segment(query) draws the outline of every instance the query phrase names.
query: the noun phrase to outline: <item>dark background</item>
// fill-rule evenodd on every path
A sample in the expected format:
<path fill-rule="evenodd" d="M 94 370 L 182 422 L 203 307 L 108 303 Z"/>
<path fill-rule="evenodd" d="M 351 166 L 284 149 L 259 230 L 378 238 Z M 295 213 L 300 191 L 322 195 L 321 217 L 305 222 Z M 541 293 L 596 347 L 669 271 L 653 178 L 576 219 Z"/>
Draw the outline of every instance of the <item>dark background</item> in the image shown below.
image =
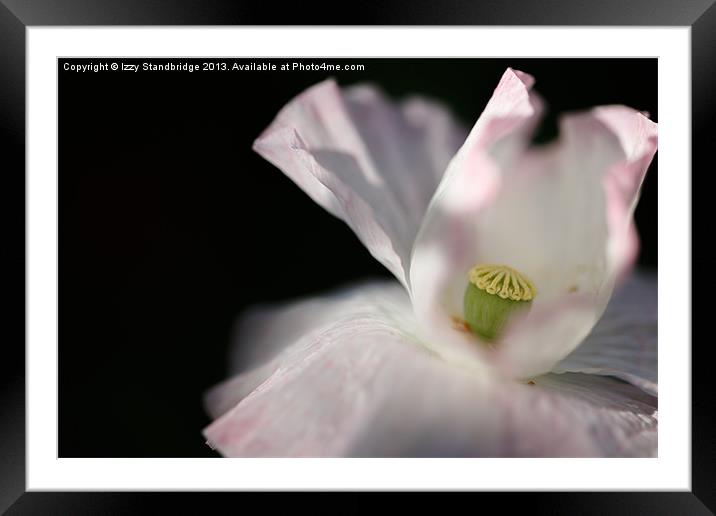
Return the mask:
<path fill-rule="evenodd" d="M 324 212 L 279 171 L 250 150 L 252 142 L 289 99 L 311 84 L 333 75 L 342 84 L 373 80 L 393 96 L 418 93 L 438 98 L 451 107 L 469 127 L 479 115 L 507 66 L 535 74 L 537 91 L 549 102 L 550 111 L 536 139 L 543 143 L 556 135 L 556 113 L 618 102 L 649 112 L 657 122 L 657 61 L 653 59 L 553 59 L 317 60 L 313 62 L 366 64 L 365 72 L 115 72 L 81 73 L 59 70 L 59 456 L 113 457 L 216 456 L 205 444 L 200 431 L 209 421 L 201 405 L 202 392 L 226 376 L 226 356 L 233 323 L 240 310 L 255 303 L 285 299 L 321 291 L 366 276 L 389 276 L 343 223 Z M 646 177 L 636 217 L 642 240 L 640 267 L 656 268 L 657 159 Z M 289 264 L 298 270 L 288 282 L 280 273 Z"/>

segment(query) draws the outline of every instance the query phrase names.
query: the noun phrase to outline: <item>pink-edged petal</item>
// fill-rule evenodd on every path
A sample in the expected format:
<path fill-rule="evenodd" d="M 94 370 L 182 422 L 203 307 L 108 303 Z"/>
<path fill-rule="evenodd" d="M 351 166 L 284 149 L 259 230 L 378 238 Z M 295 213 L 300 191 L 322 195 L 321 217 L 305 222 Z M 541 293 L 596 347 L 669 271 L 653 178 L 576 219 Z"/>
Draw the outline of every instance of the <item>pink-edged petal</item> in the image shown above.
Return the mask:
<path fill-rule="evenodd" d="M 531 130 L 537 122 L 541 111 L 541 101 L 530 91 L 534 79 L 527 74 L 509 68 L 501 79 L 492 97 L 465 142 L 451 162 L 432 200 L 415 243 L 411 263 L 411 297 L 416 314 L 434 341 L 441 344 L 441 352 L 457 359 L 478 358 L 483 355 L 470 335 L 454 332 L 452 322 L 462 317 L 462 298 L 466 284 L 467 272 L 475 263 L 475 249 L 479 248 L 478 235 L 473 226 L 484 210 L 496 197 L 504 180 L 496 155 L 501 155 L 506 162 L 512 162 L 528 145 Z"/>
<path fill-rule="evenodd" d="M 358 85 L 342 90 L 348 111 L 369 153 L 374 165 L 411 226 L 411 241 L 415 237 L 431 199 L 450 160 L 468 135 L 466 129 L 458 124 L 448 110 L 437 102 L 418 97 L 408 99 L 399 105 L 385 97 L 379 89 L 371 85 Z"/>
<path fill-rule="evenodd" d="M 658 392 L 657 356 L 657 287 L 656 278 L 644 274 L 633 276 L 615 292 L 603 316 L 583 343 L 573 352 L 554 367 L 553 373 L 577 372 L 617 377 L 634 385 L 655 397 Z"/>
<path fill-rule="evenodd" d="M 459 144 L 460 128 L 445 111 L 435 104 L 425 103 L 437 123 L 433 124 L 408 103 L 401 107 L 390 103 L 376 88 L 369 86 L 354 87 L 343 91 L 331 79 L 311 87 L 287 104 L 254 144 L 254 149 L 293 180 L 316 202 L 347 223 L 375 258 L 388 268 L 407 287 L 409 258 L 412 245 L 428 203 L 449 157 Z"/>
<path fill-rule="evenodd" d="M 394 390 L 383 401 L 380 409 L 354 443 L 351 455 L 369 457 L 650 457 L 656 454 L 658 425 L 656 399 L 630 385 L 611 378 L 577 374 L 547 375 L 528 385 L 486 377 L 478 377 L 442 364 L 433 363 L 421 370 L 420 381 L 396 381 Z"/>
<path fill-rule="evenodd" d="M 644 176 L 657 148 L 657 125 L 638 112 L 623 106 L 598 107 L 590 112 L 564 116 L 560 125 L 560 141 L 546 153 L 557 157 L 561 189 L 546 205 L 559 206 L 558 212 L 544 217 L 543 234 L 548 254 L 536 262 L 542 268 L 534 267 L 532 276 L 543 285 L 542 292 L 534 304 L 536 308 L 523 320 L 518 322 L 507 333 L 498 353 L 500 362 L 520 376 L 531 376 L 546 372 L 575 349 L 590 332 L 603 313 L 618 281 L 626 276 L 633 263 L 638 247 L 632 215 Z M 539 206 L 535 206 L 535 216 L 540 213 Z M 541 338 L 535 339 L 536 327 Z"/>
<path fill-rule="evenodd" d="M 264 364 L 253 369 L 237 375 L 215 386 L 206 393 L 204 397 L 204 406 L 209 416 L 213 419 L 218 418 L 232 408 L 264 382 L 278 368 L 273 364 Z"/>
<path fill-rule="evenodd" d="M 412 322 L 413 318 L 409 300 L 404 289 L 395 281 L 371 281 L 339 287 L 330 292 L 297 300 L 292 300 L 273 304 L 255 305 L 239 316 L 234 327 L 230 352 L 230 373 L 235 374 L 263 364 L 300 338 L 325 326 L 355 314 L 376 311 L 400 320 L 408 319 Z"/>
<path fill-rule="evenodd" d="M 536 379 L 536 386 L 518 383 L 493 371 L 475 373 L 444 361 L 418 343 L 409 331 L 379 310 L 365 311 L 348 316 L 307 334 L 259 369 L 240 375 L 219 387 L 210 397 L 214 397 L 216 419 L 204 432 L 209 444 L 226 457 L 423 456 L 545 457 L 571 456 L 652 456 L 656 424 L 654 399 L 627 384 L 609 378 L 572 374 L 546 376 Z"/>
<path fill-rule="evenodd" d="M 416 325 L 409 299 L 405 291 L 397 282 L 378 281 L 344 287 L 325 295 L 273 305 L 254 307 L 239 318 L 230 352 L 230 373 L 235 376 L 211 389 L 205 397 L 205 405 L 210 415 L 215 418 L 237 403 L 278 370 L 293 362 L 298 361 L 314 338 L 336 324 L 349 324 L 353 321 L 367 316 L 382 320 L 403 328 L 414 328 Z"/>
<path fill-rule="evenodd" d="M 619 281 L 631 270 L 638 253 L 638 236 L 632 217 L 639 195 L 640 188 L 647 170 L 657 149 L 658 143 L 658 126 L 644 115 L 624 106 L 604 106 L 593 109 L 591 115 L 611 131 L 617 138 L 623 154 L 620 160 L 609 169 L 604 179 L 604 187 L 606 195 L 607 221 L 610 233 L 608 252 L 609 259 Z"/>
<path fill-rule="evenodd" d="M 657 457 L 658 417 L 657 399 L 632 385 L 613 378 L 575 373 L 558 374 L 549 374 L 536 379 L 536 387 L 549 396 L 556 404 L 556 409 L 575 423 L 577 432 L 589 433 L 597 456 L 612 457 Z"/>
<path fill-rule="evenodd" d="M 255 371 L 249 371 L 214 388 L 207 396 L 206 406 L 213 415 L 223 414 L 204 431 L 207 441 L 224 456 L 333 456 L 346 454 L 353 436 L 353 430 L 369 419 L 373 401 L 385 394 L 395 368 L 405 354 L 431 355 L 409 332 L 416 324 L 406 322 L 413 316 L 407 296 L 403 290 L 402 308 L 394 305 L 397 284 L 386 286 L 385 294 L 373 291 L 374 303 L 355 299 L 355 309 L 326 324 L 322 324 L 299 336 L 275 358 Z M 381 305 L 380 298 L 390 298 L 389 305 Z M 353 297 L 362 293 L 354 289 Z"/>
<path fill-rule="evenodd" d="M 411 267 L 412 296 L 419 318 L 441 335 L 440 341 L 466 345 L 467 336 L 448 331 L 450 319 L 461 316 L 463 295 L 470 267 L 480 263 L 494 263 L 512 266 L 534 281 L 538 293 L 527 316 L 514 320 L 497 345 L 492 360 L 515 376 L 525 378 L 545 373 L 573 350 L 585 338 L 605 308 L 616 281 L 630 267 L 637 246 L 631 217 L 641 182 L 656 149 L 656 125 L 641 114 L 627 107 L 613 106 L 562 117 L 559 141 L 546 147 L 528 148 L 528 138 L 539 113 L 539 103 L 530 91 L 532 79 L 508 69 L 468 139 L 450 165 L 431 205 L 415 245 Z"/>

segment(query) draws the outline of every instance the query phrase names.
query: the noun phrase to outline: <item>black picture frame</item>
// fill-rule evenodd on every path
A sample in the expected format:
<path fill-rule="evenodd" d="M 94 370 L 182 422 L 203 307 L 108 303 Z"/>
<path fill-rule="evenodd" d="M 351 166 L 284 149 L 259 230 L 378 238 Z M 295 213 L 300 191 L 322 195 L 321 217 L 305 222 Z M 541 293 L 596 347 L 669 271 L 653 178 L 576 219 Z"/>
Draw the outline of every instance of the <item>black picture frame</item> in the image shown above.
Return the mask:
<path fill-rule="evenodd" d="M 25 31 L 27 27 L 49 25 L 281 25 L 285 24 L 366 25 L 546 25 L 689 26 L 691 30 L 692 116 L 692 169 L 707 173 L 707 153 L 716 138 L 716 128 L 710 122 L 716 118 L 716 9 L 713 0 L 609 0 L 598 2 L 561 0 L 484 2 L 448 1 L 436 3 L 425 0 L 409 2 L 388 1 L 361 5 L 359 10 L 347 10 L 337 2 L 330 6 L 300 3 L 275 6 L 265 2 L 249 2 L 182 0 L 149 2 L 137 0 L 84 2 L 79 0 L 1 0 L 0 7 L 0 137 L 3 167 L 0 209 L 4 240 L 2 250 L 7 266 L 3 270 L 3 328 L 16 330 L 17 337 L 3 339 L 3 358 L 0 362 L 0 510 L 9 514 L 71 514 L 134 513 L 162 508 L 162 512 L 190 512 L 194 503 L 204 512 L 217 501 L 225 502 L 229 513 L 238 510 L 236 497 L 251 495 L 223 493 L 194 495 L 170 493 L 75 493 L 25 492 L 25 362 L 24 358 L 25 308 Z M 704 346 L 692 346 L 692 492 L 681 492 L 481 494 L 496 500 L 507 513 L 523 504 L 536 514 L 712 514 L 716 507 L 716 407 L 709 384 L 709 342 Z M 339 512 L 356 513 L 382 502 L 370 497 L 341 502 Z M 280 505 L 321 507 L 312 495 L 279 496 Z M 693 204 L 692 219 L 696 230 L 708 217 L 704 207 Z M 705 278 L 698 272 L 711 262 L 697 253 L 692 261 L 694 278 Z M 692 193 L 704 195 L 707 190 L 692 187 Z M 709 290 L 710 280 L 693 294 Z M 692 306 L 703 310 L 705 305 L 694 302 Z M 420 501 L 428 509 L 433 501 Z"/>

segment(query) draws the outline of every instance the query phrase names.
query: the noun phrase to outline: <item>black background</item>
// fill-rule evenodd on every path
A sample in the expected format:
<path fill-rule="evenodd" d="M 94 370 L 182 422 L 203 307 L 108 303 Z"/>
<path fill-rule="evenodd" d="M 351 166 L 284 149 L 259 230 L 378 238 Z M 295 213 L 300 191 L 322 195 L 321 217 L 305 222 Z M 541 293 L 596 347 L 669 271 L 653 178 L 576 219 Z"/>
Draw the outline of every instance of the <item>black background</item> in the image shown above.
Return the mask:
<path fill-rule="evenodd" d="M 536 90 L 548 101 L 550 110 L 537 139 L 542 142 L 555 136 L 557 112 L 619 102 L 650 113 L 657 122 L 657 60 L 566 60 L 562 59 L 458 60 L 365 60 L 353 60 L 366 65 L 365 72 L 113 72 L 81 73 L 59 70 L 59 456 L 119 457 L 214 456 L 199 432 L 209 421 L 200 403 L 203 391 L 226 376 L 226 355 L 233 322 L 241 309 L 259 302 L 280 300 L 321 291 L 365 276 L 388 276 L 343 223 L 324 212 L 279 171 L 251 151 L 251 144 L 286 102 L 305 87 L 333 75 L 341 84 L 375 81 L 392 96 L 419 93 L 437 98 L 451 107 L 467 126 L 474 123 L 506 67 L 511 66 L 536 75 Z M 656 267 L 656 159 L 647 175 L 636 217 L 642 240 L 641 267 Z M 313 62 L 346 63 L 352 60 L 317 60 Z M 292 267 L 290 282 L 285 274 L 286 266 Z"/>

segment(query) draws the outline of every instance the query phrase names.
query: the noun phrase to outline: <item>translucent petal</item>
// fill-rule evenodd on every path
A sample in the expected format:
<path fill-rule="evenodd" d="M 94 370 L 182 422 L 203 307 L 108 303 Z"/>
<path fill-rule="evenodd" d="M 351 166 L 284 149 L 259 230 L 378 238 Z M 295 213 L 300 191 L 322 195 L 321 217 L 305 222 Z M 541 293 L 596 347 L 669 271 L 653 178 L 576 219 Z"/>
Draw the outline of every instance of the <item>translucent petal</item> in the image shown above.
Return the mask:
<path fill-rule="evenodd" d="M 409 256 L 414 240 L 430 199 L 450 158 L 462 141 L 463 131 L 443 107 L 425 100 L 414 99 L 401 106 L 389 102 L 376 88 L 367 85 L 341 90 L 331 79 L 311 87 L 287 104 L 253 145 L 256 151 L 279 168 L 320 205 L 347 223 L 375 258 L 388 268 L 404 285 L 408 285 Z"/>

